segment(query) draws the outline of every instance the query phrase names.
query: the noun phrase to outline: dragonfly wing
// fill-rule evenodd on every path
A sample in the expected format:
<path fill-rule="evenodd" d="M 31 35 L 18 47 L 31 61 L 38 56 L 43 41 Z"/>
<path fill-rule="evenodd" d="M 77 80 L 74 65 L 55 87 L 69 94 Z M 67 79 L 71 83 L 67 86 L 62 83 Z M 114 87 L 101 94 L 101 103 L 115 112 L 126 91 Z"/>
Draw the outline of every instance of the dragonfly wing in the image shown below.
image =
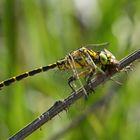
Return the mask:
<path fill-rule="evenodd" d="M 100 51 L 103 50 L 103 49 L 108 47 L 109 45 L 109 43 L 107 42 L 99 44 L 87 44 L 85 47 L 89 49 L 94 50 Z"/>

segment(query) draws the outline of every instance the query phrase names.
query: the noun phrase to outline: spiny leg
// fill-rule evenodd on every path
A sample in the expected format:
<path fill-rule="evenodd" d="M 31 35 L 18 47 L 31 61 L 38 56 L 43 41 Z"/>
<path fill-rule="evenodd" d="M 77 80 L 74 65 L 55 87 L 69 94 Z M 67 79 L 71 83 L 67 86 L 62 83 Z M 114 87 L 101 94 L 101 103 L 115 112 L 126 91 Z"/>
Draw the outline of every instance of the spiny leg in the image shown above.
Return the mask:
<path fill-rule="evenodd" d="M 91 80 L 92 76 L 94 73 L 94 71 L 89 72 L 89 68 L 88 70 L 83 71 L 79 73 L 76 75 L 71 76 L 68 80 L 68 83 L 74 93 L 75 91 L 75 89 L 73 87 L 72 82 L 76 80 L 80 77 L 84 77 L 89 76 L 87 77 L 88 79 L 87 83 L 89 84 Z M 88 97 L 88 93 L 87 93 L 85 88 L 83 88 L 85 95 L 85 97 L 86 101 Z M 91 92 L 95 93 L 94 89 L 91 88 Z"/>
<path fill-rule="evenodd" d="M 90 83 L 93 75 L 94 74 L 96 73 L 96 68 L 97 70 L 98 68 L 101 72 L 102 70 L 99 69 L 95 63 L 87 51 L 83 50 L 85 51 L 80 51 L 83 57 L 85 57 L 85 61 L 88 68 L 88 72 L 85 74 L 85 78 L 88 85 Z M 91 90 L 94 92 L 95 92 L 93 89 Z"/>
<path fill-rule="evenodd" d="M 89 83 L 90 82 L 92 78 L 94 73 L 95 73 L 95 69 L 88 69 L 88 71 L 89 72 L 85 73 L 84 77 L 85 75 L 84 79 L 85 77 L 86 83 Z"/>
<path fill-rule="evenodd" d="M 85 75 L 85 77 L 86 83 L 90 85 L 92 79 L 94 74 L 95 74 L 95 68 L 94 70 L 92 69 L 91 68 L 90 72 Z M 94 89 L 91 87 L 90 90 L 91 88 L 91 92 L 95 93 Z"/>
<path fill-rule="evenodd" d="M 124 72 L 126 72 L 127 75 L 129 71 L 133 71 L 134 69 L 133 68 L 133 64 L 131 62 L 131 64 L 127 66 L 121 70 L 119 71 Z"/>
<path fill-rule="evenodd" d="M 116 68 L 117 71 L 124 72 L 128 75 L 129 70 L 130 71 L 133 71 L 132 62 L 131 64 L 122 69 L 123 70 L 118 70 L 118 68 Z M 111 77 L 110 80 L 111 80 L 119 85 L 123 85 L 123 83 L 118 81 L 113 78 L 115 77 Z"/>
<path fill-rule="evenodd" d="M 69 76 L 68 83 L 69 87 L 71 88 L 74 93 L 75 91 L 75 89 L 73 87 L 72 82 L 76 80 L 77 79 L 74 75 L 70 77 Z"/>
<path fill-rule="evenodd" d="M 74 81 L 78 79 L 80 84 L 82 88 L 83 86 L 82 82 L 80 81 L 79 77 L 80 77 L 80 74 L 79 75 L 76 68 L 76 65 L 75 62 L 78 62 L 74 60 L 73 56 L 71 54 L 68 55 L 69 57 L 68 61 L 69 61 L 69 63 L 72 70 L 73 70 L 73 72 L 74 73 L 73 76 L 70 77 L 70 78 L 68 79 L 68 83 L 73 92 L 74 91 L 76 94 L 75 89 L 73 87 L 71 83 Z M 86 93 L 86 90 L 85 89 L 83 89 L 86 96 L 87 93 Z M 80 63 L 77 64 L 82 65 Z M 69 60 L 69 59 L 71 59 Z M 70 60 L 72 60 L 70 61 Z M 80 54 L 79 54 L 80 55 Z"/>
<path fill-rule="evenodd" d="M 124 85 L 122 83 L 114 79 L 112 78 L 114 77 L 110 77 L 110 81 L 111 80 L 119 85 Z"/>
<path fill-rule="evenodd" d="M 68 56 L 68 61 L 71 68 L 73 72 L 73 76 L 71 76 L 68 80 L 68 84 L 74 93 L 75 91 L 75 90 L 71 84 L 73 80 L 74 81 L 77 79 L 76 76 L 78 72 L 77 72 L 74 60 L 72 55 L 70 53 Z"/>
<path fill-rule="evenodd" d="M 77 75 L 73 75 L 68 79 L 68 83 L 72 90 L 73 91 L 75 91 L 73 87 L 72 82 L 75 81 L 80 77 L 82 77 L 88 74 L 89 70 L 86 70 L 81 72 L 76 74 Z"/>

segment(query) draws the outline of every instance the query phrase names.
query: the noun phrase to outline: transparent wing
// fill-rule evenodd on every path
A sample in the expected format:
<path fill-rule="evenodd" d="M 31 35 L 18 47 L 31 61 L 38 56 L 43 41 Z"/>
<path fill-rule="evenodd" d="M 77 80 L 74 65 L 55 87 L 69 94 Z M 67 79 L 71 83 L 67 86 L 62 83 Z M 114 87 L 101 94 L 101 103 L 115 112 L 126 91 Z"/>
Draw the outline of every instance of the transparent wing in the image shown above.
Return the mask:
<path fill-rule="evenodd" d="M 107 48 L 109 45 L 109 43 L 107 42 L 99 44 L 88 44 L 84 46 L 87 48 L 93 50 L 101 51 L 102 50 L 105 48 Z"/>

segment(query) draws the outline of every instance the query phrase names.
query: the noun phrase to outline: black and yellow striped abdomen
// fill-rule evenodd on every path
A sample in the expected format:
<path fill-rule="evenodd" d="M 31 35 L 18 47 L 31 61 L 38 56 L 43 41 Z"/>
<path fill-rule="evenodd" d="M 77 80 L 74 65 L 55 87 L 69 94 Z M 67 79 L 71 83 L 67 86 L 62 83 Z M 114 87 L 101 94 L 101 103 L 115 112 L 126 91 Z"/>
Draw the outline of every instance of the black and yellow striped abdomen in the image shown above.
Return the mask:
<path fill-rule="evenodd" d="M 19 81 L 28 77 L 31 76 L 35 75 L 39 73 L 47 71 L 56 67 L 58 66 L 56 65 L 58 64 L 55 63 L 45 66 L 32 70 L 28 72 L 26 72 L 16 76 L 3 81 L 0 83 L 0 89 L 5 86 L 8 86 L 16 81 Z"/>

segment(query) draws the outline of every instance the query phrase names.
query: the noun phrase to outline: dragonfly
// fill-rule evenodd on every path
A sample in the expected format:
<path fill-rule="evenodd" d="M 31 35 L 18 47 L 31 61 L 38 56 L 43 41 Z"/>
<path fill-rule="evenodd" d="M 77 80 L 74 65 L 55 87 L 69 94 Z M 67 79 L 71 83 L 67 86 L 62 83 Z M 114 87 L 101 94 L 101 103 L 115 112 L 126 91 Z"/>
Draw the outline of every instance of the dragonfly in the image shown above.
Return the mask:
<path fill-rule="evenodd" d="M 101 51 L 97 51 L 93 49 L 96 48 L 101 47 L 105 47 L 109 44 L 107 43 L 103 43 L 101 44 L 90 44 L 77 49 L 78 50 L 73 51 L 68 54 L 63 58 L 59 60 L 54 63 L 44 66 L 37 68 L 27 72 L 25 72 L 16 76 L 10 78 L 1 82 L 0 83 L 0 89 L 1 89 L 6 86 L 8 86 L 17 81 L 19 81 L 31 76 L 33 76 L 42 72 L 47 72 L 45 71 L 51 70 L 56 68 L 60 70 L 67 70 L 69 69 L 73 71 L 73 75 L 68 78 L 68 84 L 73 91 L 75 91 L 72 83 L 76 80 L 80 78 L 80 77 L 84 77 L 88 83 L 97 71 L 99 71 L 103 74 L 108 67 L 109 66 L 114 66 L 118 64 L 118 62 L 114 55 L 109 51 L 106 49 L 102 49 Z"/>

